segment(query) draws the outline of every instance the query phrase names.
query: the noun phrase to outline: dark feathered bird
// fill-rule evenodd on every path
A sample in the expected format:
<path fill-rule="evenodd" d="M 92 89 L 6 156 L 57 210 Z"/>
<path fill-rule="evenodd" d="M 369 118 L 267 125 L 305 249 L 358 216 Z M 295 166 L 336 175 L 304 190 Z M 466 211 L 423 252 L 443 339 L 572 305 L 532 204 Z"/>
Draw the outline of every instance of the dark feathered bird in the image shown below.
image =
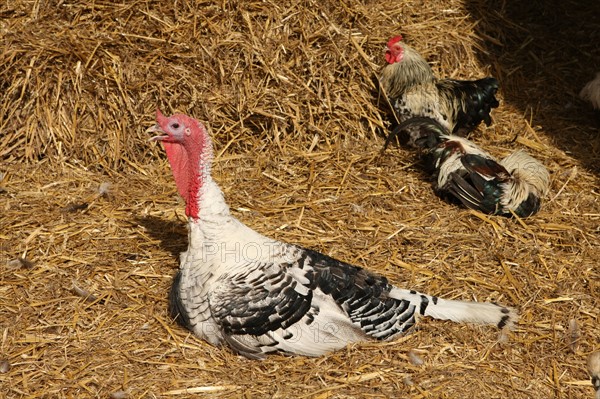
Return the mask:
<path fill-rule="evenodd" d="M 186 201 L 186 214 L 189 220 L 189 249 L 180 256 L 180 269 L 173 283 L 170 298 L 170 312 L 182 325 L 213 344 L 226 344 L 239 353 L 251 358 L 259 358 L 268 353 L 279 351 L 294 354 L 316 356 L 344 347 L 349 343 L 371 340 L 392 340 L 409 330 L 421 315 L 458 322 L 470 322 L 495 325 L 501 328 L 512 325 L 518 317 L 512 309 L 494 304 L 442 299 L 394 286 L 384 277 L 309 249 L 268 238 L 249 228 L 231 214 L 221 191 L 211 176 L 212 146 L 210 137 L 201 123 L 181 113 L 167 118 L 157 111 L 157 125 L 148 130 L 163 133 L 152 139 L 163 142 L 179 192 Z"/>
<path fill-rule="evenodd" d="M 491 109 L 498 107 L 499 103 L 495 96 L 499 85 L 495 78 L 489 77 L 473 81 L 449 79 L 437 79 L 428 63 L 419 53 L 403 42 L 401 36 L 397 36 L 390 39 L 387 45 L 386 58 L 388 64 L 382 70 L 379 77 L 380 89 L 387 96 L 399 122 L 412 117 L 429 117 L 436 120 L 450 132 L 463 134 L 472 130 L 483 121 L 488 125 L 492 123 L 490 115 Z"/>
<path fill-rule="evenodd" d="M 419 117 L 406 120 L 397 126 L 388 137 L 384 146 L 384 150 L 394 137 L 399 136 L 400 142 L 422 149 L 426 166 L 435 178 L 434 188 L 441 197 L 449 196 L 457 199 L 465 206 L 485 213 L 509 216 L 513 213 L 520 217 L 527 217 L 539 211 L 542 197 L 546 195 L 549 188 L 550 176 L 543 164 L 523 151 L 517 151 L 499 161 L 475 144 L 465 138 L 450 134 L 447 129 L 435 120 L 430 118 Z"/>

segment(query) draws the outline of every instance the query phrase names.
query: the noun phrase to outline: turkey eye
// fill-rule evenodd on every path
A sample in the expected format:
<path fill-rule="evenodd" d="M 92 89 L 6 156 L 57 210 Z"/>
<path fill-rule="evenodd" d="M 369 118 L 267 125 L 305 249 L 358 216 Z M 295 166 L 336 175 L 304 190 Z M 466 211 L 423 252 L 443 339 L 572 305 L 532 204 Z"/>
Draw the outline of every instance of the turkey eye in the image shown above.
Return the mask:
<path fill-rule="evenodd" d="M 171 126 L 172 128 L 176 130 L 177 129 L 180 127 L 179 123 L 173 123 Z"/>

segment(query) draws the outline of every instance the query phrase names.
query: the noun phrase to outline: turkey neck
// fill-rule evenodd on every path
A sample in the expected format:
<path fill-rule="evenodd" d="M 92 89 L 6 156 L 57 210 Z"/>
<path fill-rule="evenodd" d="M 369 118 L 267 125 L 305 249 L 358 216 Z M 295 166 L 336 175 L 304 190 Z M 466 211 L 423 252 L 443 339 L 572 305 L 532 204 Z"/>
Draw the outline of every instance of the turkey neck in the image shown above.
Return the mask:
<path fill-rule="evenodd" d="M 223 193 L 209 173 L 202 177 L 202 182 L 196 195 L 199 211 L 196 217 L 188 215 L 190 224 L 192 228 L 191 232 L 196 231 L 204 236 L 204 239 L 215 239 L 219 232 L 224 232 L 230 219 L 232 219 L 229 208 L 224 199 Z"/>
<path fill-rule="evenodd" d="M 226 226 L 228 221 L 231 217 L 229 208 L 225 201 L 221 190 L 211 176 L 211 166 L 213 158 L 212 142 L 207 135 L 201 150 L 195 157 L 190 156 L 189 168 L 191 169 L 189 175 L 190 181 L 188 187 L 189 192 L 186 207 L 186 214 L 189 219 L 191 229 L 190 234 L 194 232 L 203 232 L 204 239 L 210 239 L 210 231 L 217 232 L 223 230 Z"/>

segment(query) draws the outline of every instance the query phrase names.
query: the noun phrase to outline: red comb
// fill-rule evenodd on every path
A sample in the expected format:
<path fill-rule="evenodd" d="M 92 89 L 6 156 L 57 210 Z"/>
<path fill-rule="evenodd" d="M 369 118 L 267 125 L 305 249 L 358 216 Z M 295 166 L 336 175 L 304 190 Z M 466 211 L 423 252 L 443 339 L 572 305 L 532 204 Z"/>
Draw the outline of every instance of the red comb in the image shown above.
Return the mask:
<path fill-rule="evenodd" d="M 388 47 L 390 47 L 402 40 L 402 36 L 400 35 L 396 35 L 398 36 L 395 36 L 390 39 L 389 40 L 387 44 Z"/>

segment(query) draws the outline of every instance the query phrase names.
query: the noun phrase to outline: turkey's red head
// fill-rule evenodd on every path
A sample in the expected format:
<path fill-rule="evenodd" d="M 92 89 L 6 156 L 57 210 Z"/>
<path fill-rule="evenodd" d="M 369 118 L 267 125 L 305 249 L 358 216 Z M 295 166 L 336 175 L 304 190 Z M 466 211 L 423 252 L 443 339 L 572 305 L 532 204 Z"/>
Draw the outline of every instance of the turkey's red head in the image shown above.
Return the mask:
<path fill-rule="evenodd" d="M 189 217 L 198 218 L 198 192 L 202 184 L 203 174 L 209 166 L 211 159 L 211 144 L 205 127 L 198 121 L 184 114 L 175 114 L 169 117 L 164 116 L 158 108 L 156 114 L 157 124 L 147 130 L 149 132 L 157 132 L 162 134 L 151 138 L 150 141 L 161 141 L 165 149 L 178 190 L 186 202 L 186 213 Z"/>
<path fill-rule="evenodd" d="M 403 61 L 402 60 L 404 52 L 404 49 L 401 42 L 403 36 L 399 35 L 394 37 L 393 37 L 388 41 L 387 45 L 387 49 L 385 55 L 386 61 L 390 64 L 392 64 Z"/>

